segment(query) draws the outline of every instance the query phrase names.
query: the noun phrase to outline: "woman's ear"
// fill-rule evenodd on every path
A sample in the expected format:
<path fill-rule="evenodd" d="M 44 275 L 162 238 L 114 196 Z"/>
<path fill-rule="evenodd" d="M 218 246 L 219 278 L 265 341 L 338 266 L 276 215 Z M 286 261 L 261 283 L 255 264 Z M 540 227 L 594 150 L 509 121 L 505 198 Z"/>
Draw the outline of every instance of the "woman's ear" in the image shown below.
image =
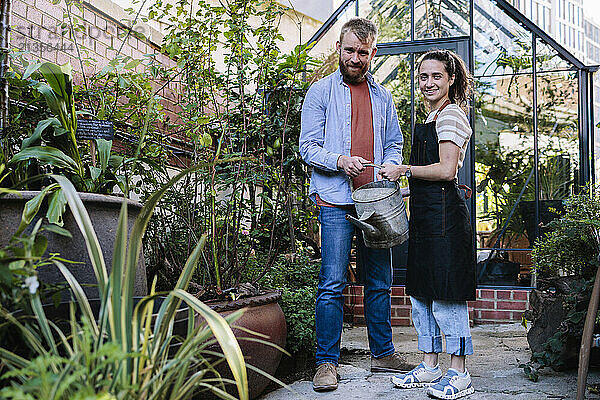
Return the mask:
<path fill-rule="evenodd" d="M 449 86 L 452 86 L 455 81 L 455 75 L 452 75 L 449 80 Z"/>

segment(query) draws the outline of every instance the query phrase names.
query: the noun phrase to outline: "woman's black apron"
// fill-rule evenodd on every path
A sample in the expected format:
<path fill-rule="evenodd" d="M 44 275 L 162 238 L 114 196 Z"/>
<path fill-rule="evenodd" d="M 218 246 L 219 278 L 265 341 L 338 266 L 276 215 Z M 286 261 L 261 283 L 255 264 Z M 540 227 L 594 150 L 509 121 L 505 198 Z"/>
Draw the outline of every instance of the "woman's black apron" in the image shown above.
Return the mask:
<path fill-rule="evenodd" d="M 475 300 L 476 290 L 476 268 L 474 254 L 472 230 L 468 211 L 465 201 L 461 196 L 457 180 L 436 182 L 409 178 L 410 195 L 409 244 L 406 289 L 410 296 L 436 300 Z M 439 147 L 436 129 L 436 120 L 442 106 L 431 123 L 416 124 L 411 152 L 410 165 L 416 166 L 433 164 L 439 162 Z"/>

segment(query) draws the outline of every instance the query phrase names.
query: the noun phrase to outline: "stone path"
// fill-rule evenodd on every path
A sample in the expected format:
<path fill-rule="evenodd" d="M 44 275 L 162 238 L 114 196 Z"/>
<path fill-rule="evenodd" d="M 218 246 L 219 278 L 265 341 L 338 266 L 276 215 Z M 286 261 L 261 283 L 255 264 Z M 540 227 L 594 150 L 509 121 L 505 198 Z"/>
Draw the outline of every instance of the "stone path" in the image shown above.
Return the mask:
<path fill-rule="evenodd" d="M 505 325 L 483 325 L 472 328 L 472 333 L 476 354 L 468 359 L 467 367 L 472 376 L 474 386 L 477 391 L 467 399 L 474 400 L 492 400 L 503 399 L 526 400 L 549 399 L 576 399 L 577 370 L 563 373 L 545 369 L 538 382 L 532 382 L 526 379 L 522 369 L 518 365 L 529 360 L 530 356 L 524 328 L 519 323 Z M 362 327 L 355 327 L 344 331 L 342 341 L 342 354 L 339 371 L 341 378 L 340 385 L 336 391 L 324 393 L 313 392 L 311 382 L 307 380 L 297 381 L 290 385 L 288 389 L 282 388 L 263 396 L 259 400 L 294 400 L 298 399 L 319 400 L 412 399 L 427 399 L 423 389 L 396 389 L 390 382 L 390 374 L 372 374 L 369 370 L 370 358 L 366 341 L 366 329 Z M 398 351 L 406 356 L 407 360 L 416 364 L 422 360 L 416 349 L 416 337 L 413 328 L 394 327 L 394 342 Z M 600 369 L 591 367 L 587 384 L 600 384 Z M 442 355 L 440 361 L 441 368 L 446 369 L 449 362 L 448 355 Z M 587 399 L 600 399 L 597 395 L 588 393 Z"/>

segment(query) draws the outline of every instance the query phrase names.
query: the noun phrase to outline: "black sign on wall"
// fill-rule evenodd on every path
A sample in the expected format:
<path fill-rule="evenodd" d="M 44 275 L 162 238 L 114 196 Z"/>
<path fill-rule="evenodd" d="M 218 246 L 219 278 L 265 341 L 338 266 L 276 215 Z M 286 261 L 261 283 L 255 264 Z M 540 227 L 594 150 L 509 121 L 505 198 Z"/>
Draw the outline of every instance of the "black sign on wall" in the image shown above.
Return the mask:
<path fill-rule="evenodd" d="M 77 122 L 77 126 L 76 135 L 77 139 L 87 140 L 102 139 L 108 140 L 112 140 L 114 136 L 114 129 L 112 121 L 91 119 L 79 119 Z"/>

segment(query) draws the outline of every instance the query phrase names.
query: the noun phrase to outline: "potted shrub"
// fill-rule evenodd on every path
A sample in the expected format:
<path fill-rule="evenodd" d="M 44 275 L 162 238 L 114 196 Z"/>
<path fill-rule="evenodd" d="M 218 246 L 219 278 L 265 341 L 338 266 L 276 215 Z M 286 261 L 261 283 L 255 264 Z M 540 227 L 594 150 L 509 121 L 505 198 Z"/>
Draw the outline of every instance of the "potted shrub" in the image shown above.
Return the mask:
<path fill-rule="evenodd" d="M 0 392 L 3 398 L 66 399 L 88 397 L 141 399 L 154 398 L 159 399 L 176 397 L 186 399 L 208 392 L 223 398 L 231 398 L 224 390 L 223 380 L 214 371 L 214 352 L 208 350 L 213 334 L 233 375 L 239 399 L 248 399 L 246 369 L 240 348 L 226 320 L 186 291 L 206 241 L 206 236 L 201 237 L 191 254 L 173 290 L 159 294 L 152 290 L 150 295 L 135 304 L 133 294 L 135 270 L 142 246 L 142 238 L 155 206 L 165 190 L 158 191 L 147 201 L 134 225 L 131 239 L 127 241 L 127 202 L 123 202 L 115 235 L 115 246 L 111 274 L 107 268 L 94 229 L 83 203 L 72 184 L 63 176 L 52 176 L 60 185 L 70 208 L 86 241 L 90 259 L 99 282 L 100 306 L 95 314 L 80 284 L 59 259 L 49 259 L 63 274 L 70 287 L 73 298 L 66 331 L 55 321 L 49 320 L 38 291 L 32 289 L 29 301 L 34 319 L 29 315 L 16 315 L 0 305 L 0 317 L 20 334 L 30 352 L 7 347 L 5 341 L 0 349 L 0 358 L 6 385 Z M 175 335 L 173 329 L 182 302 L 189 308 L 187 328 Z M 22 259 L 26 263 L 34 263 L 40 260 L 40 253 Z M 240 313 L 234 313 L 226 319 L 231 322 L 240 317 Z M 153 316 L 154 304 L 160 295 L 162 299 Z M 172 183 L 181 178 L 185 171 L 173 178 Z"/>
<path fill-rule="evenodd" d="M 594 278 L 598 265 L 598 259 L 600 248 L 595 231 L 600 223 L 600 195 L 597 188 L 591 194 L 585 193 L 573 196 L 566 201 L 565 214 L 548 224 L 550 232 L 536 242 L 532 252 L 538 284 L 536 289 L 532 290 L 530 297 L 530 308 L 524 315 L 524 322 L 530 321 L 531 325 L 527 335 L 529 344 L 533 354 L 531 362 L 523 366 L 531 379 L 537 379 L 538 371 L 547 366 L 558 370 L 576 366 L 585 315 L 589 301 Z"/>
<path fill-rule="evenodd" d="M 254 313 L 263 319 L 266 306 L 275 310 L 279 322 L 256 325 L 250 329 L 265 335 L 262 339 L 285 347 L 285 321 L 278 302 L 280 294 L 267 293 L 272 287 L 257 284 L 275 264 L 282 254 L 296 254 L 300 241 L 310 246 L 311 212 L 303 212 L 305 170 L 297 152 L 300 107 L 307 84 L 301 77 L 312 62 L 305 47 L 298 47 L 289 54 L 282 54 L 278 47 L 281 36 L 276 26 L 285 10 L 274 1 L 263 2 L 253 0 L 246 2 L 221 2 L 219 6 L 182 1 L 174 5 L 155 3 L 149 12 L 169 25 L 162 47 L 180 65 L 164 75 L 182 74 L 182 80 L 196 90 L 185 90 L 179 94 L 180 114 L 172 129 L 178 132 L 185 132 L 195 146 L 191 163 L 210 162 L 213 166 L 190 175 L 169 193 L 159 206 L 156 217 L 151 223 L 147 242 L 148 274 L 159 274 L 159 287 L 169 287 L 183 264 L 183 255 L 201 233 L 209 233 L 202 266 L 192 283 L 198 297 L 215 307 L 253 307 L 246 312 L 245 317 Z M 271 365 L 258 367 L 273 374 L 281 357 L 279 350 L 267 357 L 248 353 L 245 346 L 255 345 L 249 340 L 240 342 L 248 362 L 269 359 Z M 269 381 L 250 371 L 251 397 L 256 397 Z M 168 178 L 166 174 L 158 172 L 146 182 L 158 185 Z M 270 305 L 253 302 L 261 298 L 270 300 Z M 261 353 L 274 351 L 263 344 Z M 224 68 L 216 69 L 221 61 L 223 55 Z M 248 269 L 256 271 L 249 280 Z M 177 16 L 190 15 L 185 20 Z"/>

